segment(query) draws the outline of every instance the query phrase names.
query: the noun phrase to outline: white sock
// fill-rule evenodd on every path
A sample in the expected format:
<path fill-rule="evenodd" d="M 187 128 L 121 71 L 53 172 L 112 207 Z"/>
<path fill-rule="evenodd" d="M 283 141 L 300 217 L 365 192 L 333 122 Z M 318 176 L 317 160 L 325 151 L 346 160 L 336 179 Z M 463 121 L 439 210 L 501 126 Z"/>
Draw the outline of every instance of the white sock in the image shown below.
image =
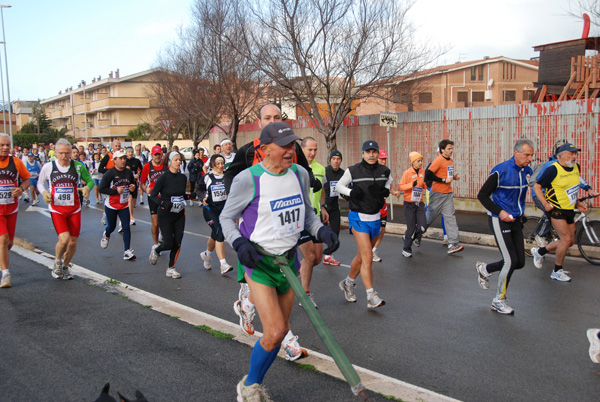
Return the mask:
<path fill-rule="evenodd" d="M 219 262 L 220 260 L 220 265 L 224 265 L 228 263 L 227 262 L 226 259 L 220 259 Z"/>
<path fill-rule="evenodd" d="M 207 256 L 207 257 L 211 257 L 212 255 L 212 251 L 205 250 L 207 251 L 205 252 Z"/>
<path fill-rule="evenodd" d="M 244 311 L 248 313 L 249 312 L 253 311 L 255 308 L 254 304 L 249 301 L 249 298 L 245 298 L 242 302 L 242 306 Z"/>
<path fill-rule="evenodd" d="M 6 270 L 2 270 L 2 277 L 3 277 L 9 274 L 9 270 L 7 268 Z"/>
<path fill-rule="evenodd" d="M 355 283 L 355 279 L 353 279 L 348 276 L 347 275 L 346 282 L 349 285 L 354 285 Z"/>
<path fill-rule="evenodd" d="M 291 330 L 289 330 L 286 335 L 283 341 L 284 344 L 288 343 L 294 336 Z"/>
<path fill-rule="evenodd" d="M 372 288 L 366 290 L 367 297 L 369 297 L 374 291 L 374 289 Z"/>
<path fill-rule="evenodd" d="M 374 254 L 377 250 L 377 247 L 373 247 L 372 251 Z"/>

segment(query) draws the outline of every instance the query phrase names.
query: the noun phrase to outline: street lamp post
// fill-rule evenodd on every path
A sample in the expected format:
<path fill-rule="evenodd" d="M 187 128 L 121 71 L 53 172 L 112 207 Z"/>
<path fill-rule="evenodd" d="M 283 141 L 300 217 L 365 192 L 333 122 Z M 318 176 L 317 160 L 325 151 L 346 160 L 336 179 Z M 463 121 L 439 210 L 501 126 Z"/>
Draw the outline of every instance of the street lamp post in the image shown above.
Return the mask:
<path fill-rule="evenodd" d="M 2 29 L 4 49 L 5 59 L 5 65 L 7 86 L 8 108 L 9 130 L 10 137 L 11 141 L 11 150 L 14 145 L 13 143 L 12 122 L 11 108 L 12 109 L 11 101 L 10 96 L 10 89 L 8 68 L 7 53 L 5 33 L 3 14 L 3 9 L 12 7 L 8 4 L 0 4 L 0 15 L 2 22 Z"/>

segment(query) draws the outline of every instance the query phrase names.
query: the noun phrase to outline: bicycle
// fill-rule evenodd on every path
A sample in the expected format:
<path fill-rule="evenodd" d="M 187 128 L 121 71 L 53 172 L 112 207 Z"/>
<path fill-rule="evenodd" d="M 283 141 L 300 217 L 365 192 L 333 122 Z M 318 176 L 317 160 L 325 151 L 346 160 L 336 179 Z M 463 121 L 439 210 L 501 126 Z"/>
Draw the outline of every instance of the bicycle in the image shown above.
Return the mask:
<path fill-rule="evenodd" d="M 582 256 L 590 263 L 594 265 L 600 265 L 600 221 L 594 220 L 589 220 L 587 216 L 591 210 L 591 207 L 588 207 L 588 212 L 582 212 L 575 208 L 575 212 L 580 214 L 575 220 L 575 224 L 581 221 L 581 226 L 576 230 L 575 239 L 578 249 Z M 526 255 L 531 256 L 531 247 L 538 247 L 535 238 L 535 231 L 540 219 L 539 217 L 528 217 L 523 224 L 523 232 L 525 244 L 525 251 Z M 559 239 L 552 228 L 550 236 L 552 241 Z M 578 199 L 582 202 L 586 200 L 598 197 L 598 195 L 594 196 L 588 196 Z M 529 250 L 526 246 L 530 245 Z"/>

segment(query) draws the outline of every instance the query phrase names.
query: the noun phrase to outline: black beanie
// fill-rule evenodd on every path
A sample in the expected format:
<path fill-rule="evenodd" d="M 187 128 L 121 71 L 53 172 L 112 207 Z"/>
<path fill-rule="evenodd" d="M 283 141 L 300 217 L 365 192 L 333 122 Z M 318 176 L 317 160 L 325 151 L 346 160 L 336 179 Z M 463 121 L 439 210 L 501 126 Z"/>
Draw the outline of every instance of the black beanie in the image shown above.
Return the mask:
<path fill-rule="evenodd" d="M 330 161 L 332 157 L 337 156 L 338 156 L 343 159 L 342 154 L 339 150 L 335 150 L 331 151 L 329 158 Z"/>

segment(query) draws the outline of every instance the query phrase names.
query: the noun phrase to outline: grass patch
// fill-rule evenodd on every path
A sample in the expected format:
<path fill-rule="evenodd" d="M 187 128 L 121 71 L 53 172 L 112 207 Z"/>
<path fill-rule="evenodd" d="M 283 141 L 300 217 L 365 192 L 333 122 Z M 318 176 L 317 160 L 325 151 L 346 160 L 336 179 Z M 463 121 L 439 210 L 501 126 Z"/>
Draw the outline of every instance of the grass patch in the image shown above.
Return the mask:
<path fill-rule="evenodd" d="M 205 325 L 198 325 L 194 328 L 200 329 L 210 334 L 222 339 L 232 339 L 236 336 L 215 330 Z"/>
<path fill-rule="evenodd" d="M 14 245 L 21 247 L 30 251 L 34 251 L 36 249 L 35 248 L 32 243 L 24 239 L 23 239 L 16 237 L 14 239 Z"/>
<path fill-rule="evenodd" d="M 169 316 L 173 319 L 178 319 L 181 317 L 177 316 Z"/>
<path fill-rule="evenodd" d="M 143 308 L 149 309 L 153 307 L 150 305 L 142 305 L 142 309 Z"/>
<path fill-rule="evenodd" d="M 130 299 L 126 296 L 120 296 L 120 298 L 125 300 L 129 300 Z"/>
<path fill-rule="evenodd" d="M 121 282 L 112 278 L 105 280 L 105 282 L 106 284 L 119 285 Z"/>
<path fill-rule="evenodd" d="M 394 397 L 392 396 L 383 394 L 379 392 L 376 393 L 386 399 L 399 402 L 407 402 L 403 400 L 404 399 Z M 421 401 L 423 400 L 419 398 L 420 402 Z"/>
<path fill-rule="evenodd" d="M 297 367 L 303 370 L 308 370 L 310 371 L 319 372 L 315 367 L 314 365 L 308 364 L 298 364 Z"/>

